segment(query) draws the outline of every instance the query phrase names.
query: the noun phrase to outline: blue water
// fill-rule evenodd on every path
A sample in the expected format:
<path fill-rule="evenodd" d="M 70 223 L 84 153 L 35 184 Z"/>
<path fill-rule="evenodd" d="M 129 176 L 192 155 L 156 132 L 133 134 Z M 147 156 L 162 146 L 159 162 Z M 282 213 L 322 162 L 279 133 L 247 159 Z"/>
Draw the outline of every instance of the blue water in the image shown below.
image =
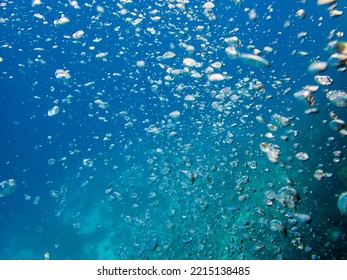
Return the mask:
<path fill-rule="evenodd" d="M 78 2 L 80 8 L 75 8 L 65 1 L 47 1 L 33 7 L 31 1 L 3 1 L 1 6 L 0 53 L 0 121 L 0 182 L 15 179 L 16 187 L 12 193 L 0 196 L 0 259 L 304 259 L 347 259 L 347 219 L 337 206 L 339 194 L 347 191 L 347 137 L 329 128 L 332 111 L 340 120 L 347 121 L 346 107 L 338 107 L 326 98 L 326 90 L 347 90 L 346 65 L 335 66 L 330 64 L 320 75 L 329 75 L 335 82 L 329 86 L 321 85 L 314 95 L 319 114 L 306 115 L 309 104 L 295 98 L 293 94 L 308 85 L 318 85 L 307 67 L 314 61 L 328 61 L 332 53 L 327 50 L 328 43 L 337 40 L 343 43 L 347 35 L 346 3 L 340 0 L 336 9 L 343 12 L 342 16 L 330 17 L 327 4 L 320 6 L 314 1 L 242 1 L 241 7 L 232 1 L 212 1 L 215 8 L 204 12 L 203 1 L 132 1 Z M 243 43 L 236 49 L 240 53 L 252 53 L 253 48 L 259 49 L 271 67 L 257 67 L 229 57 L 224 50 L 229 46 L 223 39 L 235 36 Z M 284 186 L 292 187 L 300 197 L 295 208 L 288 208 L 280 203 L 278 192 Z M 278 145 L 281 151 L 278 163 L 272 163 L 260 148 L 262 142 Z M 224 66 L 213 73 L 222 73 L 228 78 L 219 82 L 209 82 L 208 75 L 213 62 L 221 62 Z M 275 114 L 290 118 L 290 126 L 281 126 L 270 118 Z M 57 69 L 68 70 L 72 78 L 65 80 L 55 78 Z M 201 63 L 201 67 L 185 67 L 182 60 L 189 57 Z M 319 180 L 313 176 L 318 168 L 333 175 Z M 59 27 L 53 24 L 62 14 L 71 21 Z M 271 226 L 273 219 L 283 224 L 285 231 L 276 231 Z M 271 190 L 277 197 L 267 206 L 265 194 Z M 294 155 L 305 151 L 309 156 L 308 161 L 299 161 Z M 163 60 L 159 58 L 167 51 L 175 52 L 176 58 Z M 310 222 L 300 222 L 296 214 L 309 214 Z M 59 106 L 59 113 L 50 117 L 47 112 L 55 106 Z M 84 36 L 75 40 L 71 35 L 79 30 L 84 30 Z M 189 53 L 181 44 L 194 45 L 195 53 Z M 306 11 L 306 19 L 295 16 L 299 8 Z M 250 89 L 250 81 L 262 83 L 259 89 Z M 248 18 L 251 8 L 258 14 L 255 20 Z M 169 113 L 180 111 L 179 119 L 171 119 Z M 196 98 L 192 102 L 183 100 L 189 94 Z M 273 132 L 275 139 L 265 138 L 266 132 Z M 267 124 L 275 124 L 278 130 L 270 131 Z M 256 170 L 249 167 L 249 161 L 257 162 Z M 200 74 L 201 78 L 190 77 L 193 70 Z M 273 48 L 273 54 L 262 50 L 266 46 Z M 181 75 L 170 74 L 172 69 L 181 70 Z M 255 116 L 262 116 L 266 124 L 261 124 Z M 87 158 L 92 162 L 90 168 L 83 163 Z M 299 32 L 307 32 L 306 37 L 298 38 Z M 96 58 L 99 53 L 108 53 L 104 58 Z M 137 61 L 144 61 L 145 67 L 138 67 Z M 227 95 L 221 99 L 215 97 L 221 92 Z M 343 153 L 338 159 L 334 154 L 337 150 Z M 232 102 L 232 94 L 238 98 L 239 102 Z M 158 129 L 158 134 L 149 132 L 154 127 Z M 242 176 L 248 176 L 248 180 L 241 183 Z M 307 56 L 299 55 L 300 51 L 308 52 Z M 344 33 L 344 37 L 338 38 L 339 31 Z M 215 21 L 207 18 L 215 14 Z M 280 136 L 289 136 L 285 142 Z M 219 110 L 212 107 L 218 102 Z"/>

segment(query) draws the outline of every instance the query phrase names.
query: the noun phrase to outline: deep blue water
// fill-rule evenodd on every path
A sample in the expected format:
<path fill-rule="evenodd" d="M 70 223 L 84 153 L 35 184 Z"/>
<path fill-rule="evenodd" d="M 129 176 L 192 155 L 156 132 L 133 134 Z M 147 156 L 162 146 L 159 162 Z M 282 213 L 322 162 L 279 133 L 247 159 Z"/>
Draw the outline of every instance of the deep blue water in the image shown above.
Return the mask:
<path fill-rule="evenodd" d="M 332 52 L 326 48 L 333 40 L 345 45 L 347 30 L 346 1 L 337 1 L 336 10 L 344 12 L 341 16 L 331 17 L 327 5 L 320 6 L 314 1 L 242 1 L 241 7 L 232 1 L 212 1 L 215 8 L 204 12 L 204 1 L 133 1 L 129 4 L 124 1 L 78 1 L 80 9 L 72 7 L 67 0 L 33 6 L 29 1 L 3 1 L 1 6 L 0 53 L 0 118 L 1 122 L 0 147 L 0 182 L 15 179 L 16 187 L 12 194 L 0 196 L 0 259 L 44 259 L 45 255 L 51 259 L 347 259 L 347 217 L 337 206 L 338 196 L 347 190 L 346 136 L 329 128 L 332 111 L 341 121 L 347 121 L 346 107 L 338 106 L 326 98 L 326 90 L 341 90 L 346 98 L 347 82 L 344 62 L 338 67 L 329 63 Z M 308 67 L 314 61 L 329 61 L 328 68 L 318 75 L 327 75 L 335 81 L 329 86 L 319 85 L 319 90 L 313 94 L 319 114 L 304 114 L 309 105 L 293 96 L 307 85 L 318 85 Z M 225 50 L 229 45 L 223 40 L 237 35 L 241 43 L 236 49 L 241 54 L 252 54 L 254 47 L 270 63 L 270 67 L 259 67 L 228 57 Z M 301 196 L 295 208 L 280 204 L 280 191 L 285 185 L 293 189 Z M 280 146 L 279 163 L 272 163 L 259 146 L 264 142 Z M 214 83 L 208 80 L 209 71 L 224 74 L 225 80 Z M 273 120 L 274 113 L 290 119 L 290 126 L 282 126 Z M 69 71 L 71 79 L 57 79 L 55 73 L 58 69 Z M 333 175 L 319 180 L 313 176 L 318 168 Z M 202 65 L 188 68 L 182 62 L 189 57 Z M 277 195 L 270 207 L 265 201 L 268 190 Z M 53 25 L 63 14 L 71 21 L 61 26 Z M 308 161 L 300 161 L 294 155 L 305 151 L 309 156 Z M 300 222 L 297 213 L 310 215 L 310 222 Z M 49 117 L 47 112 L 55 106 L 59 107 L 59 113 Z M 171 59 L 160 59 L 169 50 L 177 55 Z M 80 29 L 85 35 L 75 40 L 71 35 Z M 299 18 L 295 13 L 300 9 L 306 10 L 306 18 Z M 248 13 L 254 8 L 258 18 L 251 20 Z M 183 44 L 194 46 L 195 52 L 189 53 Z M 177 120 L 168 115 L 175 111 L 181 112 Z M 213 62 L 221 62 L 224 67 L 212 69 Z M 282 232 L 270 226 L 282 223 Z M 257 163 L 257 169 L 249 168 L 250 160 Z M 268 124 L 277 125 L 277 131 L 270 131 Z M 263 50 L 266 46 L 273 48 L 273 54 Z M 258 122 L 256 116 L 263 116 L 265 124 Z M 267 132 L 272 132 L 274 139 L 264 137 Z M 186 96 L 194 96 L 195 101 L 185 101 Z M 89 167 L 83 163 L 87 158 L 93 164 Z M 108 53 L 104 58 L 96 58 L 99 53 Z M 299 32 L 307 32 L 306 36 L 298 38 Z M 138 67 L 137 61 L 144 61 L 144 67 Z M 179 75 L 172 74 L 172 69 L 181 71 Z M 159 130 L 157 134 L 149 131 L 154 127 Z M 192 77 L 195 70 L 201 78 Z M 337 150 L 343 154 L 336 160 Z M 256 82 L 262 86 L 251 89 Z M 241 183 L 242 175 L 249 178 Z"/>

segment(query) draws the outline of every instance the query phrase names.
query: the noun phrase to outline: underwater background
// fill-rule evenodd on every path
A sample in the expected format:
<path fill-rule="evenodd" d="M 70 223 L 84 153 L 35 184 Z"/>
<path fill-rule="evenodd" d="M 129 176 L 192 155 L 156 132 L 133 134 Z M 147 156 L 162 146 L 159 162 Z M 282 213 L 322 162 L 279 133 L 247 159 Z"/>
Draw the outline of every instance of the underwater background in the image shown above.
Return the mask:
<path fill-rule="evenodd" d="M 221 0 L 211 1 L 184 0 L 26 1 L 0 1 L 0 226 L 0 259 L 299 259 L 347 259 L 347 132 L 345 128 L 347 101 L 347 39 L 347 1 L 302 0 L 284 1 Z"/>

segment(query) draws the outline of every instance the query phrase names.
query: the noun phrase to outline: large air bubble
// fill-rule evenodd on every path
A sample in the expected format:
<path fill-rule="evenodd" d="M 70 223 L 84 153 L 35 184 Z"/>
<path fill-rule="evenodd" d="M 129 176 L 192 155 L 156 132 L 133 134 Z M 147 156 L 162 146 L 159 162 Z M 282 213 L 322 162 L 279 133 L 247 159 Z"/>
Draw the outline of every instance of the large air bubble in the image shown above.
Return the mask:
<path fill-rule="evenodd" d="M 342 215 L 347 216 L 347 192 L 343 192 L 345 193 L 340 194 L 340 196 L 339 196 L 337 204 L 338 208 L 340 211 Z"/>

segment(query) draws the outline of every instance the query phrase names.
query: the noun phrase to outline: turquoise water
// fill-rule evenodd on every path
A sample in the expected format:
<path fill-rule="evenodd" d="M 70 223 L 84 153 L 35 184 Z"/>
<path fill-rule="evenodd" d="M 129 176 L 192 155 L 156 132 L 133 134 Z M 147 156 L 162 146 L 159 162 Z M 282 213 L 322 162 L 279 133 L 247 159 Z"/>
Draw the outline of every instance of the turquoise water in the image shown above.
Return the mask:
<path fill-rule="evenodd" d="M 1 5 L 0 79 L 1 83 L 0 186 L 0 259 L 292 259 L 347 259 L 346 205 L 347 177 L 345 122 L 347 118 L 346 71 L 346 2 L 319 6 L 316 1 L 270 1 L 123 1 L 60 1 L 53 3 L 46 1 L 3 1 Z M 328 76 L 333 83 L 319 82 L 318 76 Z"/>

